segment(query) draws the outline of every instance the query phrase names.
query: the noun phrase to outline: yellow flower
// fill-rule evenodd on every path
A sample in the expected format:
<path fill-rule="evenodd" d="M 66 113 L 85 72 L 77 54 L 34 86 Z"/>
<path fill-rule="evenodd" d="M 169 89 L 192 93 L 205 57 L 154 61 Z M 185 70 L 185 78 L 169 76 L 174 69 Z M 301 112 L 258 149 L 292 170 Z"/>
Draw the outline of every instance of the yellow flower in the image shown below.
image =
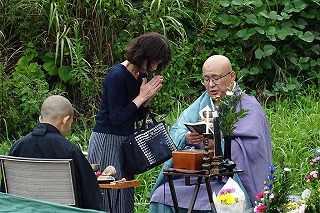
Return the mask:
<path fill-rule="evenodd" d="M 290 210 L 298 209 L 299 207 L 299 205 L 295 202 L 291 202 L 286 204 L 285 203 L 285 207 L 289 209 Z"/>
<path fill-rule="evenodd" d="M 222 204 L 227 205 L 235 204 L 237 202 L 237 198 L 234 198 L 232 194 L 231 193 L 227 193 L 217 197 L 216 200 L 217 202 L 221 202 Z"/>

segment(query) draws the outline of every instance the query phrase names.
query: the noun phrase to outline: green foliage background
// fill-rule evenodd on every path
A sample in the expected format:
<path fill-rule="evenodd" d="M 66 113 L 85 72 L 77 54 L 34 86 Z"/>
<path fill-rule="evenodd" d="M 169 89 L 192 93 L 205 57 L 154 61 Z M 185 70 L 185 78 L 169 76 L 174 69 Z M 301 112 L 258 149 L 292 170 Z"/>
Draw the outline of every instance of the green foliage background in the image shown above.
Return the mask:
<path fill-rule="evenodd" d="M 162 73 L 165 79 L 164 87 L 153 102 L 152 109 L 159 114 L 165 114 L 179 106 L 185 106 L 204 90 L 199 81 L 202 64 L 207 57 L 214 54 L 223 54 L 230 58 L 242 87 L 262 101 L 270 97 L 289 96 L 311 84 L 319 89 L 320 68 L 319 21 L 320 17 L 319 0 L 278 0 L 274 1 L 256 0 L 157 0 L 149 1 L 115 0 L 111 1 L 75 0 L 2 0 L 0 6 L 0 70 L 2 92 L 0 93 L 1 121 L 0 131 L 4 132 L 4 118 L 8 124 L 9 138 L 18 137 L 26 133 L 37 119 L 39 106 L 45 97 L 53 93 L 62 93 L 70 99 L 79 113 L 76 122 L 81 126 L 85 125 L 92 127 L 99 103 L 103 78 L 111 66 L 124 60 L 123 50 L 131 38 L 149 31 L 156 31 L 166 35 L 172 48 L 173 57 L 171 62 Z"/>

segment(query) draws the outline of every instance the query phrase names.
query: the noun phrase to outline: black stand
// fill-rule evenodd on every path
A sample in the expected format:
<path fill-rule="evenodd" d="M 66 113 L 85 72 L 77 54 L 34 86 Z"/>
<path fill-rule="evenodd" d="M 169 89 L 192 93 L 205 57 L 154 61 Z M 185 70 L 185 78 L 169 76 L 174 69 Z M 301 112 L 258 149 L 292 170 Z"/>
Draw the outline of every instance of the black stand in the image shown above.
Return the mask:
<path fill-rule="evenodd" d="M 239 173 L 244 171 L 242 170 L 235 170 L 231 172 L 227 172 L 218 174 L 211 174 L 206 170 L 198 171 L 198 173 L 193 173 L 196 171 L 191 171 L 188 174 L 188 170 L 184 170 L 184 173 L 180 172 L 173 168 L 169 168 L 171 169 L 164 170 L 164 175 L 166 175 L 169 185 L 175 211 L 175 213 L 180 213 L 180 211 L 176 194 L 173 181 L 173 176 L 184 176 L 186 180 L 186 185 L 191 185 L 190 182 L 190 178 L 191 176 L 195 176 L 197 177 L 197 181 L 195 184 L 195 188 L 189 206 L 187 213 L 191 213 L 194 207 L 195 202 L 198 195 L 199 190 L 202 183 L 202 179 L 204 178 L 208 196 L 208 199 L 210 203 L 212 210 L 213 213 L 217 213 L 213 200 L 212 194 L 212 190 L 210 182 L 211 177 L 218 177 L 220 180 L 223 176 L 232 177 L 235 173 Z"/>

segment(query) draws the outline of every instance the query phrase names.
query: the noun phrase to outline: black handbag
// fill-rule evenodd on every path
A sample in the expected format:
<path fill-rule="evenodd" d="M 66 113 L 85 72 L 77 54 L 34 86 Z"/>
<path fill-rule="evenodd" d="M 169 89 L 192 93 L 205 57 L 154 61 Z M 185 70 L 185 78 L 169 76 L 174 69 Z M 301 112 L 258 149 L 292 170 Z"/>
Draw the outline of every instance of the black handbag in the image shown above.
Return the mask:
<path fill-rule="evenodd" d="M 153 123 L 146 128 L 146 117 L 143 121 L 141 129 L 136 121 L 136 132 L 130 136 L 122 142 L 122 147 L 124 159 L 124 171 L 134 174 L 140 174 L 157 166 L 163 163 L 172 157 L 172 151 L 177 149 L 174 143 L 170 137 L 166 128 L 165 121 L 157 122 L 151 112 L 148 113 L 151 118 Z"/>

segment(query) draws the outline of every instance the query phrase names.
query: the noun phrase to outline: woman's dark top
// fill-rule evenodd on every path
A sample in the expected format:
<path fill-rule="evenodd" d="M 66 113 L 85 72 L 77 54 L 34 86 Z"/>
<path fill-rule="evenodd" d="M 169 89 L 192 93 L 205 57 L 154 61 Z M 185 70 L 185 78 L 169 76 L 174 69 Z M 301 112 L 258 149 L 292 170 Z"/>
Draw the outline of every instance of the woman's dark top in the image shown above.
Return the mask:
<path fill-rule="evenodd" d="M 96 117 L 96 124 L 93 131 L 95 132 L 102 133 L 127 136 L 134 133 L 134 124 L 137 119 L 141 120 L 147 113 L 148 108 L 142 106 L 138 109 L 136 105 L 132 101 L 138 96 L 140 91 L 140 87 L 142 83 L 142 79 L 146 75 L 140 73 L 137 79 L 128 71 L 126 67 L 121 64 L 118 64 L 112 68 L 106 76 L 104 81 L 103 90 L 99 111 Z"/>

